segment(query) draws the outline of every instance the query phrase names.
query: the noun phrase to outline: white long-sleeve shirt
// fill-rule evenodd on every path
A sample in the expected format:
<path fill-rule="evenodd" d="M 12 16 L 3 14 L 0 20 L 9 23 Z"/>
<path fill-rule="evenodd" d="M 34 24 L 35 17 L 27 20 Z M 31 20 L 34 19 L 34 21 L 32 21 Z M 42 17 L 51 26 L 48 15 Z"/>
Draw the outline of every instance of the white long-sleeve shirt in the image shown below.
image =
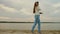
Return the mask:
<path fill-rule="evenodd" d="M 35 9 L 35 15 L 40 15 L 40 11 L 39 13 L 40 9 L 38 5 Z"/>

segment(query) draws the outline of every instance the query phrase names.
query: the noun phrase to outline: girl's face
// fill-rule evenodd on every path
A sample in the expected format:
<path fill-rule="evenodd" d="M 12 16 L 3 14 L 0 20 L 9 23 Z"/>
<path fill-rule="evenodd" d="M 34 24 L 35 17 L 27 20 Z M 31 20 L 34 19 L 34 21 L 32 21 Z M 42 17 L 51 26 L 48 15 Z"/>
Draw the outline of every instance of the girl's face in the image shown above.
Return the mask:
<path fill-rule="evenodd" d="M 37 6 L 40 4 L 37 2 L 36 5 Z"/>

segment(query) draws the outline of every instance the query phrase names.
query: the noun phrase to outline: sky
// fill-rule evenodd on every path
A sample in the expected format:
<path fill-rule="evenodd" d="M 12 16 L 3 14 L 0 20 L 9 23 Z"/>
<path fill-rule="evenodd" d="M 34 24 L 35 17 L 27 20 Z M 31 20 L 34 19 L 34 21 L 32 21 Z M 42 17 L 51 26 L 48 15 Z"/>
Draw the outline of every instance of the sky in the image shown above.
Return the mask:
<path fill-rule="evenodd" d="M 28 22 L 33 22 L 34 20 L 33 8 L 34 4 L 35 1 L 39 1 L 39 6 L 41 7 L 38 7 L 42 10 L 40 11 L 44 13 L 40 15 L 40 18 L 41 22 L 60 22 L 60 0 L 0 0 L 0 21 L 16 21 L 23 22 L 21 21 Z"/>

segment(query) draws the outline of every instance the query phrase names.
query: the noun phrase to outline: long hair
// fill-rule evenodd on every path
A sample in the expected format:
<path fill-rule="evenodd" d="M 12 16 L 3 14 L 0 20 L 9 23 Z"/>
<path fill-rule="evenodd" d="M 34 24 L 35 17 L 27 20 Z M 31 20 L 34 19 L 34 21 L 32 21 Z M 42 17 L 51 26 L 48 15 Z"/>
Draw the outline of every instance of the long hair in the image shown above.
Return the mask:
<path fill-rule="evenodd" d="M 33 13 L 37 12 L 35 10 L 35 8 L 39 5 L 36 5 L 40 3 L 38 1 L 34 3 Z"/>

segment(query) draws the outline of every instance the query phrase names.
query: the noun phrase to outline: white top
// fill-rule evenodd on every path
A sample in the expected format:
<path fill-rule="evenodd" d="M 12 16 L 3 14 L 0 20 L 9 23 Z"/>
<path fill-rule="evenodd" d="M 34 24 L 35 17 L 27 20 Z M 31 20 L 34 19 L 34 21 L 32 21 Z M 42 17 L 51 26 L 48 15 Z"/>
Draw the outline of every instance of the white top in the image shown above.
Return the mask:
<path fill-rule="evenodd" d="M 38 5 L 35 9 L 35 15 L 40 15 L 40 11 L 39 13 L 40 9 Z"/>

